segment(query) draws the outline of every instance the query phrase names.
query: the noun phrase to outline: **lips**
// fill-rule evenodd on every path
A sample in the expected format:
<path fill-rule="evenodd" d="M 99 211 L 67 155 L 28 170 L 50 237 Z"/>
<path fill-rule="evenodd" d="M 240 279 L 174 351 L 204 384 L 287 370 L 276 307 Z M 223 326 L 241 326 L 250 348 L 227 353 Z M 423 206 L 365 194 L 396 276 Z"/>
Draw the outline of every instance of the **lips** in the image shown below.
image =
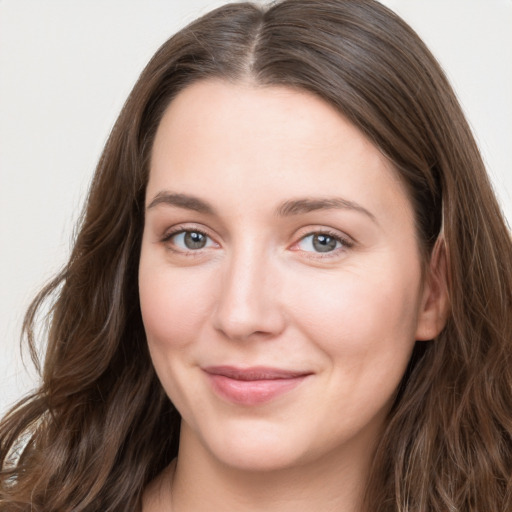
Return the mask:
<path fill-rule="evenodd" d="M 239 405 L 255 405 L 268 402 L 296 388 L 309 376 L 312 372 L 297 371 L 264 367 L 241 368 L 230 366 L 213 366 L 202 368 L 209 380 L 214 392 L 223 399 Z"/>

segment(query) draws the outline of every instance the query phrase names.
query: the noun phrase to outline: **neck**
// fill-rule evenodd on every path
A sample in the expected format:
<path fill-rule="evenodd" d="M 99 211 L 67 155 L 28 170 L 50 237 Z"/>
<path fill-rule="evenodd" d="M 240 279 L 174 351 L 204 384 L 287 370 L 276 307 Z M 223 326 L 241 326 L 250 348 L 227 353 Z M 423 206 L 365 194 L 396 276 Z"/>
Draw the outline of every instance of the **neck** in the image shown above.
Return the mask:
<path fill-rule="evenodd" d="M 349 453 L 345 448 L 345 453 L 331 452 L 321 458 L 287 467 L 265 471 L 253 471 L 230 466 L 223 463 L 213 456 L 195 439 L 189 439 L 183 431 L 179 455 L 174 472 L 168 472 L 165 487 L 169 492 L 168 501 L 172 501 L 172 512 L 197 512 L 207 510 L 237 510 L 237 512 L 254 512 L 264 510 L 268 512 L 309 512 L 313 510 L 344 512 L 360 512 L 362 508 L 362 499 L 373 452 L 368 450 L 361 455 L 361 450 L 356 454 L 352 445 Z"/>

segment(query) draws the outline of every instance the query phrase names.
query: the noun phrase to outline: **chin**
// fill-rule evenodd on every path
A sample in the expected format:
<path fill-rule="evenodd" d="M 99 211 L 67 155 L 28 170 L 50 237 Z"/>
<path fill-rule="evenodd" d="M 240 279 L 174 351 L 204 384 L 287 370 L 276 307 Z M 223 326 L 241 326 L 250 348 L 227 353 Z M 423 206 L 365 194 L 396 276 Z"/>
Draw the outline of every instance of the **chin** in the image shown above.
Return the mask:
<path fill-rule="evenodd" d="M 216 461 L 224 466 L 241 471 L 254 472 L 269 472 L 287 469 L 304 463 L 306 458 L 305 442 L 296 431 L 294 436 L 290 431 L 284 432 L 274 426 L 262 423 L 258 425 L 244 426 L 236 429 L 224 428 L 216 432 L 209 431 L 205 436 L 197 436 L 186 427 L 182 428 L 182 437 L 186 435 L 187 442 L 192 435 L 205 451 Z"/>

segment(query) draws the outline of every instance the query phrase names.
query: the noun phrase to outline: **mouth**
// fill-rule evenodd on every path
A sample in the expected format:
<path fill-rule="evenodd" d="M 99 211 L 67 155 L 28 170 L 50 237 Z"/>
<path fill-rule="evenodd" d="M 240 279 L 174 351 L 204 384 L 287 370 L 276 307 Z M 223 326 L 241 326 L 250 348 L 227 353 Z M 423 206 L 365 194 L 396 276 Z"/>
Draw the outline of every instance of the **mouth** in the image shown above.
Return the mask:
<path fill-rule="evenodd" d="M 302 383 L 309 376 L 313 374 L 310 372 L 289 370 L 266 367 L 259 367 L 241 368 L 230 366 L 212 366 L 202 368 L 206 375 L 215 393 L 223 399 L 235 404 L 248 406 L 266 403 L 294 389 Z"/>

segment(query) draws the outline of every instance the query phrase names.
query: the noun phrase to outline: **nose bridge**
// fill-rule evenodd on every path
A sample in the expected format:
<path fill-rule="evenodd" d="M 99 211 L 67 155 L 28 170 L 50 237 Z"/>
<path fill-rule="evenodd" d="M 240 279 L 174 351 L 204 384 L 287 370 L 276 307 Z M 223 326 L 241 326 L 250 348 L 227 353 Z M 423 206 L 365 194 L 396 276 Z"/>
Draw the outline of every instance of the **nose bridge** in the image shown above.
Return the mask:
<path fill-rule="evenodd" d="M 235 339 L 244 339 L 256 334 L 274 335 L 279 333 L 283 327 L 283 319 L 276 296 L 276 285 L 271 258 L 263 244 L 249 239 L 237 245 L 226 260 L 222 276 L 222 281 L 215 316 L 215 327 L 224 333 L 227 337 Z"/>

